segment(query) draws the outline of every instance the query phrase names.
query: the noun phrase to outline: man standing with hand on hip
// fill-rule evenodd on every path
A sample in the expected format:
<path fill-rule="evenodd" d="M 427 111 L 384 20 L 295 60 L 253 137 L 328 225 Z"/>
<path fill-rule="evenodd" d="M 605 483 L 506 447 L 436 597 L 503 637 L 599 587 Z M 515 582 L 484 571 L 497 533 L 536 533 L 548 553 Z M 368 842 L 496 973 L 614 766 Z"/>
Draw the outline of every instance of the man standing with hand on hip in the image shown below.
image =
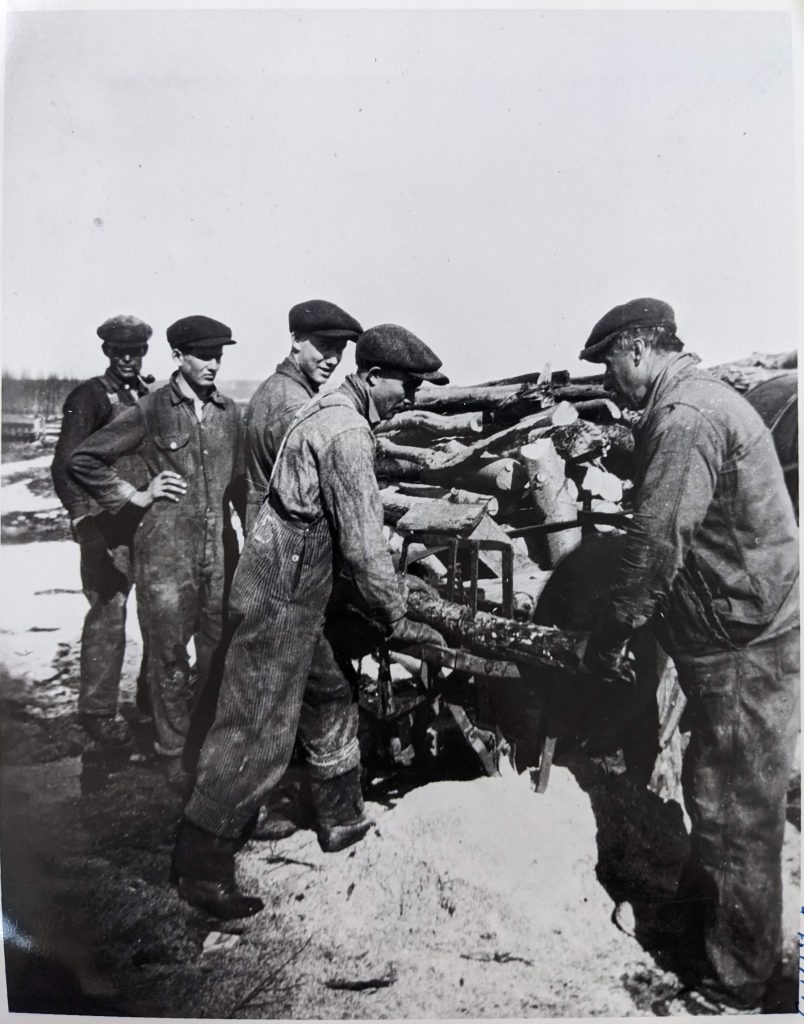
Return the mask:
<path fill-rule="evenodd" d="M 156 748 L 172 788 L 185 793 L 190 781 L 182 759 L 193 710 L 222 653 L 225 598 L 238 550 L 230 516 L 230 501 L 242 517 L 245 505 L 241 417 L 233 401 L 220 394 L 215 386 L 224 346 L 235 344 L 228 326 L 206 316 L 190 316 L 173 323 L 166 334 L 177 368 L 169 382 L 80 446 L 69 462 L 70 471 L 104 508 L 116 514 L 131 506 L 144 512 L 136 537 L 136 580 L 148 641 L 148 676 L 157 737 Z M 121 455 L 138 454 L 147 466 L 149 484 L 140 490 L 121 478 L 114 464 Z M 187 645 L 192 638 L 196 655 L 195 672 L 191 672 Z"/>
<path fill-rule="evenodd" d="M 444 642 L 434 629 L 408 621 L 401 586 L 382 535 L 383 512 L 375 475 L 373 426 L 410 404 L 421 382 L 446 383 L 438 357 L 407 329 L 384 324 L 365 332 L 356 343 L 357 370 L 336 391 L 316 397 L 297 417 L 286 436 L 275 465 L 268 495 L 248 536 L 231 590 L 230 611 L 234 624 L 215 721 L 202 748 L 195 788 L 186 810 L 174 853 L 173 869 L 182 898 L 220 918 L 236 918 L 258 913 L 263 901 L 239 892 L 234 882 L 234 854 L 241 833 L 287 767 L 298 731 L 310 768 L 312 793 L 322 849 L 333 853 L 359 840 L 373 823 L 363 813 L 354 680 L 347 679 L 324 632 L 326 609 L 339 568 L 351 577 L 367 615 L 383 635 L 398 642 Z"/>
<path fill-rule="evenodd" d="M 127 722 L 116 714 L 125 645 L 126 605 L 134 579 L 132 547 L 139 516 L 133 508 L 113 515 L 99 506 L 68 472 L 68 459 L 83 442 L 147 395 L 149 388 L 140 373 L 152 330 L 143 320 L 123 314 L 106 320 L 96 331 L 103 342 L 102 351 L 109 361 L 107 371 L 78 385 L 65 399 L 61 429 L 51 469 L 55 491 L 70 516 L 73 534 L 80 546 L 80 568 L 83 589 L 89 603 L 82 633 L 78 711 L 84 729 L 93 740 L 106 747 L 127 747 L 134 737 Z M 120 461 L 117 472 L 135 488 L 146 483 L 145 465 L 136 456 Z"/>

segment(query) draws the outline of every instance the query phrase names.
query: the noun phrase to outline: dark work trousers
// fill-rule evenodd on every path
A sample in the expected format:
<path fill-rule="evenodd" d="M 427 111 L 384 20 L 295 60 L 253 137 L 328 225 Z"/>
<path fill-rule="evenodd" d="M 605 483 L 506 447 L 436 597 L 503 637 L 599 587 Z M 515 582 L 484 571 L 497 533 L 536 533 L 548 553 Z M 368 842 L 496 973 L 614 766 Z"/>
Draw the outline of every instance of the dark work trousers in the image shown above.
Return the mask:
<path fill-rule="evenodd" d="M 760 640 L 740 648 L 676 660 L 680 683 L 688 701 L 686 716 L 691 735 L 683 766 L 682 781 L 685 802 L 692 824 L 690 861 L 685 869 L 681 896 L 697 895 L 702 911 L 706 954 L 722 986 L 750 1002 L 759 999 L 781 954 L 782 879 L 781 860 L 788 784 L 799 725 L 799 630 L 795 628 L 771 639 Z"/>
<path fill-rule="evenodd" d="M 223 525 L 221 513 L 213 511 L 208 514 L 163 503 L 157 515 L 144 517 L 136 538 L 135 574 L 140 617 L 148 645 L 147 674 L 156 734 L 155 750 L 162 756 L 175 757 L 183 754 L 192 716 L 204 687 L 214 680 L 217 663 L 222 654 L 226 584 L 236 556 L 236 538 L 231 528 Z M 191 672 L 188 647 L 192 638 L 197 662 Z"/>
<path fill-rule="evenodd" d="M 333 589 L 333 547 L 329 523 L 323 518 L 306 530 L 286 524 L 265 502 L 252 528 L 232 583 L 229 609 L 233 627 L 215 719 L 201 751 L 195 788 L 184 815 L 197 826 L 222 837 L 238 837 L 271 788 L 280 780 L 291 758 L 297 733 L 314 778 L 334 778 L 359 765 L 357 696 L 348 666 L 338 659 L 325 630 L 325 611 Z"/>
<path fill-rule="evenodd" d="M 117 709 L 120 679 L 124 657 L 126 612 L 128 598 L 134 581 L 131 541 L 137 524 L 126 512 L 117 517 L 102 513 L 94 518 L 98 539 L 80 544 L 80 566 L 82 586 L 89 605 L 83 626 L 81 644 L 81 673 L 78 706 L 79 714 L 87 716 L 114 716 Z M 143 667 L 146 662 L 147 648 L 143 631 Z"/>

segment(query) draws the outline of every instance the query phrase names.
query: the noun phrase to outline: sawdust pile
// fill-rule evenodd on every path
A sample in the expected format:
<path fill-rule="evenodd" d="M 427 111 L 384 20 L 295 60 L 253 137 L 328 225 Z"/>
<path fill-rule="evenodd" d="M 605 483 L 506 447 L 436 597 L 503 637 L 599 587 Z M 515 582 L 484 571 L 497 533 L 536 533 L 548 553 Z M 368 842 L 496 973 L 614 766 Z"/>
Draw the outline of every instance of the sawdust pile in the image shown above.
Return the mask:
<path fill-rule="evenodd" d="M 604 968 L 598 958 L 617 952 L 616 962 L 635 967 L 648 965 L 640 946 L 612 923 L 613 904 L 596 878 L 596 826 L 588 797 L 567 770 L 556 768 L 545 795 L 533 794 L 527 775 L 430 784 L 410 792 L 391 810 L 369 805 L 378 818 L 377 830 L 351 851 L 326 858 L 325 869 L 297 875 L 295 900 L 304 908 L 305 926 L 315 941 L 296 962 L 294 972 L 319 977 L 320 987 L 297 993 L 294 1016 L 417 1016 L 597 1014 L 633 1014 L 637 1011 L 627 991 L 611 984 L 611 959 Z M 252 851 L 243 867 L 248 880 L 265 893 L 276 880 L 275 867 Z M 380 981 L 370 992 L 331 991 L 327 985 L 344 981 Z"/>

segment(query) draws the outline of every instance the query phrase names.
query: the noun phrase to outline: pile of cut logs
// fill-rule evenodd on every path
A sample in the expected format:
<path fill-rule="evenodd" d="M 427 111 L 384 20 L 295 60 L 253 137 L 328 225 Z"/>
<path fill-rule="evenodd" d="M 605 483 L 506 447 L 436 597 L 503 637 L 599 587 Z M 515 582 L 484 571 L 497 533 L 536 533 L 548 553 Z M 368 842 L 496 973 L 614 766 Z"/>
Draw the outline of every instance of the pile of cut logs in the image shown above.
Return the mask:
<path fill-rule="evenodd" d="M 636 415 L 617 406 L 603 386 L 602 376 L 571 378 L 566 371 L 551 374 L 548 367 L 542 372 L 465 387 L 452 385 L 419 389 L 415 407 L 377 427 L 377 472 L 392 548 L 400 549 L 407 536 L 407 561 L 416 561 L 432 583 L 443 583 L 446 574 L 448 538 L 496 541 L 498 546 L 479 550 L 479 608 L 489 621 L 479 617 L 470 629 L 465 610 L 443 601 L 437 606 L 414 593 L 408 603 L 411 616 L 439 628 L 451 643 L 489 654 L 515 650 L 547 663 L 577 664 L 577 639 L 557 632 L 553 642 L 544 627 L 520 628 L 531 619 L 539 596 L 556 563 L 580 543 L 583 532 L 612 531 L 627 526 Z M 740 391 L 796 365 L 795 352 L 774 356 L 755 356 L 709 369 Z M 503 575 L 499 541 L 510 541 L 513 553 L 514 622 L 494 614 L 502 609 Z M 433 536 L 446 538 L 443 547 L 433 542 Z"/>

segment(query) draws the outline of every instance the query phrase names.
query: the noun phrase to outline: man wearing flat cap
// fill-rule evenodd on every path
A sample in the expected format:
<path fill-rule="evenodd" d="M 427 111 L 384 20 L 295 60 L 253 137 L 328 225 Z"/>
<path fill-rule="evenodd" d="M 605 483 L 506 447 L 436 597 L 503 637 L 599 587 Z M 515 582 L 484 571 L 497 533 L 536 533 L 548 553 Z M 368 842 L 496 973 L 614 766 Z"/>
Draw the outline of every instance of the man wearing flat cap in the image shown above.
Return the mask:
<path fill-rule="evenodd" d="M 799 660 L 798 539 L 794 513 L 770 433 L 750 405 L 728 385 L 698 367 L 698 358 L 682 352 L 672 308 L 666 302 L 644 297 L 614 308 L 596 324 L 580 357 L 606 365 L 605 383 L 624 403 L 643 412 L 636 431 L 636 465 L 633 516 L 605 612 L 593 632 L 584 658 L 589 668 L 605 676 L 616 675 L 624 643 L 637 628 L 648 622 L 675 663 L 688 704 L 684 717 L 690 732 L 682 782 L 692 829 L 690 854 L 674 902 L 661 917 L 659 931 L 672 929 L 682 948 L 699 951 L 697 985 L 684 996 L 697 1011 L 758 1010 L 781 953 L 781 857 L 787 788 L 798 728 Z"/>
<path fill-rule="evenodd" d="M 362 332 L 360 323 L 336 304 L 320 299 L 313 299 L 293 305 L 288 314 L 291 343 L 291 351 L 277 366 L 275 372 L 258 386 L 244 414 L 244 441 L 246 476 L 248 486 L 246 530 L 252 526 L 267 495 L 273 466 L 282 440 L 294 417 L 318 392 L 339 365 L 348 341 L 353 343 Z M 263 807 L 251 833 L 254 838 L 270 840 L 285 838 L 296 830 L 296 823 L 280 810 Z"/>
<path fill-rule="evenodd" d="M 220 918 L 249 916 L 263 908 L 262 900 L 239 892 L 234 881 L 234 853 L 243 830 L 287 768 L 298 732 L 308 763 L 320 843 L 325 852 L 340 850 L 361 838 L 372 824 L 363 811 L 354 673 L 337 659 L 325 629 L 325 613 L 338 571 L 346 571 L 360 596 L 364 612 L 382 635 L 404 643 L 442 640 L 433 629 L 408 621 L 402 590 L 382 534 L 383 512 L 375 475 L 373 426 L 410 404 L 421 381 L 445 382 L 438 357 L 407 329 L 384 324 L 362 333 L 356 344 L 357 372 L 331 393 L 316 396 L 295 418 L 278 452 L 267 496 L 247 537 L 231 590 L 230 609 L 235 626 L 227 656 L 215 720 L 201 751 L 195 788 L 187 806 L 174 853 L 174 871 L 182 898 Z"/>
<path fill-rule="evenodd" d="M 236 343 L 228 326 L 209 317 L 196 315 L 178 320 L 166 330 L 176 369 L 169 382 L 80 445 L 69 461 L 70 472 L 104 509 L 116 515 L 131 507 L 141 514 L 136 543 L 136 580 L 148 641 L 148 676 L 157 740 L 156 746 L 170 783 L 178 792 L 186 791 L 190 781 L 182 760 L 191 717 L 199 695 L 221 655 L 225 597 L 236 554 L 236 541 L 230 517 L 230 502 L 234 502 L 239 516 L 244 516 L 245 492 L 242 459 L 242 422 L 237 406 L 214 387 L 224 347 Z M 119 458 L 137 453 L 147 468 L 146 484 L 139 488 L 124 480 L 115 467 Z M 187 645 L 193 638 L 197 665 L 191 674 Z"/>
<path fill-rule="evenodd" d="M 354 342 L 362 332 L 362 326 L 355 319 L 335 304 L 322 299 L 315 299 L 292 306 L 288 317 L 291 336 L 291 351 L 277 366 L 275 372 L 260 384 L 251 399 L 244 415 L 245 458 L 248 487 L 247 528 L 252 525 L 267 494 L 271 473 L 281 441 L 297 411 L 310 400 L 329 379 L 340 362 L 348 342 Z"/>
<path fill-rule="evenodd" d="M 89 604 L 82 632 L 78 709 L 83 728 L 96 742 L 107 747 L 127 747 L 133 739 L 129 724 L 117 714 L 120 680 L 124 656 L 126 607 L 134 578 L 132 544 L 138 520 L 128 512 L 116 516 L 102 509 L 68 473 L 68 458 L 90 436 L 137 403 L 150 389 L 140 373 L 153 329 L 137 317 L 122 315 L 109 318 L 96 330 L 109 363 L 105 372 L 78 385 L 68 396 L 64 404 L 61 429 L 51 469 L 55 491 L 69 515 L 74 536 L 80 546 L 80 566 L 82 585 Z M 122 460 L 117 467 L 121 477 L 137 487 L 144 482 L 145 466 L 135 457 Z"/>

